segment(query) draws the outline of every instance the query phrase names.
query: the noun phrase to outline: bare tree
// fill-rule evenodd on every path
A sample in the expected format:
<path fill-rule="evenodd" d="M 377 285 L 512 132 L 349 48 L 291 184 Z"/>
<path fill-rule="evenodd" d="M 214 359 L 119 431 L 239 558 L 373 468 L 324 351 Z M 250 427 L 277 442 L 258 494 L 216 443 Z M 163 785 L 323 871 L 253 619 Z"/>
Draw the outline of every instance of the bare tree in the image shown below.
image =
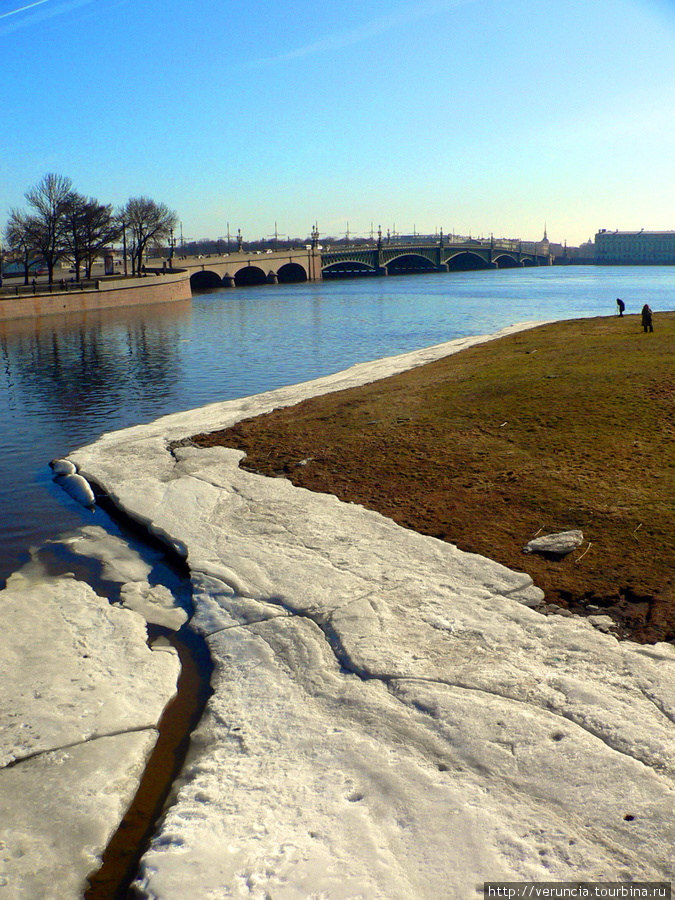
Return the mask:
<path fill-rule="evenodd" d="M 90 199 L 87 204 L 84 225 L 84 237 L 86 272 L 87 277 L 91 278 L 92 267 L 95 260 L 106 247 L 119 239 L 121 232 L 121 225 L 114 212 L 112 205 L 100 203 L 96 200 Z"/>
<path fill-rule="evenodd" d="M 5 238 L 6 248 L 10 258 L 21 263 L 24 269 L 24 284 L 28 285 L 30 265 L 35 256 L 34 236 L 38 227 L 37 222 L 26 214 L 16 209 L 11 209 L 7 225 L 5 229 Z"/>
<path fill-rule="evenodd" d="M 84 234 L 87 200 L 83 195 L 73 192 L 70 197 L 64 214 L 65 222 L 63 236 L 66 254 L 75 270 L 75 280 L 80 282 L 80 271 L 85 258 L 85 239 Z"/>
<path fill-rule="evenodd" d="M 84 264 L 86 277 L 91 277 L 92 266 L 98 254 L 109 244 L 118 239 L 121 229 L 110 205 L 103 205 L 93 198 L 87 198 L 73 191 L 65 211 L 64 241 L 68 258 L 73 262 L 76 280 L 80 281 L 80 270 Z"/>
<path fill-rule="evenodd" d="M 177 225 L 178 219 L 177 213 L 171 210 L 164 203 L 158 203 L 148 197 L 139 197 L 130 199 L 119 214 L 120 221 L 123 225 L 132 260 L 132 274 L 140 274 L 142 269 L 142 259 L 149 244 L 165 240 Z"/>
<path fill-rule="evenodd" d="M 64 254 L 66 249 L 64 234 L 66 221 L 65 214 L 73 196 L 72 179 L 49 172 L 41 182 L 25 194 L 26 200 L 35 213 L 30 217 L 35 227 L 33 238 L 34 247 L 43 258 L 48 271 L 49 284 L 53 283 L 53 276 L 55 265 Z"/>

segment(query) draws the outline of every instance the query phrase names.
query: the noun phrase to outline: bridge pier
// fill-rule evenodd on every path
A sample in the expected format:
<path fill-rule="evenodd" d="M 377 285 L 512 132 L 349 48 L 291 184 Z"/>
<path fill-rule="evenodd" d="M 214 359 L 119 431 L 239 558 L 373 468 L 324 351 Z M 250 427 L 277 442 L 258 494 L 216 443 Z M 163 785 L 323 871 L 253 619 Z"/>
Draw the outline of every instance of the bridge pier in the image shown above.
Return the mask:
<path fill-rule="evenodd" d="M 223 286 L 229 288 L 235 288 L 235 279 L 233 275 L 227 273 L 222 277 Z"/>
<path fill-rule="evenodd" d="M 376 271 L 377 276 L 388 276 L 388 270 L 386 266 L 379 266 Z"/>
<path fill-rule="evenodd" d="M 266 280 L 268 284 L 278 284 L 278 276 L 276 272 L 272 271 L 270 271 L 267 276 Z"/>

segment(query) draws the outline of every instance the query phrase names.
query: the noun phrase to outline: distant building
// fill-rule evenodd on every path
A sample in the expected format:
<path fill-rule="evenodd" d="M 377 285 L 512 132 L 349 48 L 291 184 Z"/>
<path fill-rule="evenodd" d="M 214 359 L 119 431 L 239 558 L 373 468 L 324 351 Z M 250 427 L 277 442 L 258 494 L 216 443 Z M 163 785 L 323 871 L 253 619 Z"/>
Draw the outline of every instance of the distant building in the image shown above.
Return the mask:
<path fill-rule="evenodd" d="M 675 265 L 675 231 L 660 232 L 644 231 L 610 231 L 603 229 L 595 235 L 595 262 L 599 265 Z"/>
<path fill-rule="evenodd" d="M 550 254 L 550 243 L 547 234 L 547 229 L 545 225 L 542 241 L 538 242 L 535 246 L 535 253 L 539 254 L 546 255 Z"/>
<path fill-rule="evenodd" d="M 551 242 L 548 238 L 546 225 L 544 229 L 543 238 L 539 241 L 519 241 L 520 248 L 523 253 L 530 253 L 544 256 L 549 255 L 553 264 L 559 264 L 571 261 L 567 257 L 567 246 L 562 244 Z"/>
<path fill-rule="evenodd" d="M 591 239 L 577 247 L 564 245 L 560 249 L 560 245 L 552 245 L 552 252 L 555 264 L 593 265 L 595 262 L 595 243 Z"/>

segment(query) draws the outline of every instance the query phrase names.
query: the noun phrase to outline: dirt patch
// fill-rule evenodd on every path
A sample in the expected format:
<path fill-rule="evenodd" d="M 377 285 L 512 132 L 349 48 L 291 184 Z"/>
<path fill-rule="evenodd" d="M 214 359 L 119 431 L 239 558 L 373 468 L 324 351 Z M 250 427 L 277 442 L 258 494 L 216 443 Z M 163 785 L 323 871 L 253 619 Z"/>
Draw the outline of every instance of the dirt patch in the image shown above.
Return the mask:
<path fill-rule="evenodd" d="M 672 374 L 675 345 L 675 312 L 656 314 L 654 334 L 643 334 L 638 316 L 587 319 L 558 323 L 513 335 L 366 386 L 316 398 L 241 423 L 224 431 L 192 438 L 199 446 L 224 445 L 246 451 L 243 467 L 261 474 L 289 478 L 294 484 L 379 511 L 401 525 L 498 561 L 513 569 L 528 572 L 546 594 L 545 612 L 610 615 L 615 634 L 641 641 L 675 640 L 675 381 Z M 584 545 L 558 562 L 522 552 L 532 536 L 580 528 L 584 535 Z"/>

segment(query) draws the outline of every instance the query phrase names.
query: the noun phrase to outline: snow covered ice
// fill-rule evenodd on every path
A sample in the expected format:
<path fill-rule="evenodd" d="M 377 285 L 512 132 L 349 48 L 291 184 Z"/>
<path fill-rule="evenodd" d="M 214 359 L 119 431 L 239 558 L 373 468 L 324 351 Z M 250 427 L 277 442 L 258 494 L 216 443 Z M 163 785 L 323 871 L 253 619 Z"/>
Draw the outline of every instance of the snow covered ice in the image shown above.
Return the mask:
<path fill-rule="evenodd" d="M 376 513 L 239 469 L 240 451 L 175 445 L 191 433 L 225 427 L 242 418 L 399 371 L 473 343 L 468 340 L 355 368 L 325 379 L 161 419 L 150 425 L 110 435 L 72 455 L 81 473 L 103 485 L 120 506 L 186 555 L 194 583 L 195 627 L 206 635 L 215 663 L 214 694 L 195 736 L 177 793 L 143 862 L 138 884 L 148 898 L 227 897 L 284 900 L 432 900 L 477 896 L 484 880 L 670 880 L 673 874 L 674 821 L 675 652 L 671 646 L 641 647 L 598 632 L 584 620 L 542 616 L 527 605 L 542 596 L 528 576 L 402 528 Z"/>
<path fill-rule="evenodd" d="M 672 880 L 674 875 L 675 651 L 669 644 L 643 647 L 598 632 L 586 620 L 542 616 L 529 606 L 542 596 L 528 576 L 402 528 L 377 513 L 239 469 L 240 452 L 223 448 L 198 449 L 180 440 L 301 399 L 375 380 L 489 338 L 463 340 L 353 368 L 328 378 L 168 417 L 104 437 L 71 455 L 82 475 L 102 486 L 119 506 L 187 557 L 193 583 L 194 627 L 206 636 L 215 664 L 212 695 L 170 806 L 142 863 L 137 885 L 143 896 L 157 900 L 248 898 L 252 900 L 431 900 L 479 897 L 485 880 Z"/>
<path fill-rule="evenodd" d="M 144 620 L 136 613 L 112 606 L 85 583 L 72 577 L 48 577 L 35 562 L 10 577 L 6 589 L 0 592 L 0 668 L 3 691 L 0 695 L 0 822 L 0 899 L 5 900 L 68 900 L 82 896 L 88 874 L 100 867 L 100 856 L 132 799 L 157 737 L 156 726 L 163 709 L 174 694 L 179 665 L 175 654 L 149 650 Z"/>

